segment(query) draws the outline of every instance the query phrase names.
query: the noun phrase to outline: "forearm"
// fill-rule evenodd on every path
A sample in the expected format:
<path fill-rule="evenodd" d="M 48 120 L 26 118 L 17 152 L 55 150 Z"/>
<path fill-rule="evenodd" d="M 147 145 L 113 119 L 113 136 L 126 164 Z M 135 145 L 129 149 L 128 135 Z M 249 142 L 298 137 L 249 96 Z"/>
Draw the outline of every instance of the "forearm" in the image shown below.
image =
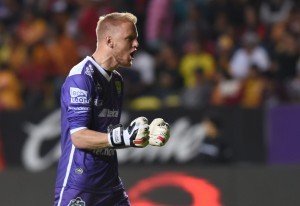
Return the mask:
<path fill-rule="evenodd" d="M 95 149 L 111 147 L 109 145 L 108 139 L 108 135 L 107 133 L 103 133 L 87 129 L 82 129 L 72 134 L 71 137 L 72 141 L 75 146 L 76 147 L 80 149 Z"/>

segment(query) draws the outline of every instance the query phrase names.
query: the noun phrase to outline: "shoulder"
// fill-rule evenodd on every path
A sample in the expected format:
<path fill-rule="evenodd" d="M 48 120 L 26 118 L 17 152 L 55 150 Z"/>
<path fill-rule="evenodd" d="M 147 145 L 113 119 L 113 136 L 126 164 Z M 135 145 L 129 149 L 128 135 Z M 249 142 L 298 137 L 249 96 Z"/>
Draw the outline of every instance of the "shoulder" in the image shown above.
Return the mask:
<path fill-rule="evenodd" d="M 92 78 L 94 74 L 94 68 L 92 62 L 87 58 L 85 58 L 71 69 L 69 74 L 68 76 L 70 77 L 76 75 L 80 75 L 87 76 Z"/>
<path fill-rule="evenodd" d="M 89 87 L 93 88 L 92 87 L 94 83 L 93 76 L 95 72 L 94 73 L 94 68 L 92 64 L 88 59 L 84 59 L 72 68 L 69 73 L 65 81 L 64 87 L 85 87 L 83 88 Z"/>

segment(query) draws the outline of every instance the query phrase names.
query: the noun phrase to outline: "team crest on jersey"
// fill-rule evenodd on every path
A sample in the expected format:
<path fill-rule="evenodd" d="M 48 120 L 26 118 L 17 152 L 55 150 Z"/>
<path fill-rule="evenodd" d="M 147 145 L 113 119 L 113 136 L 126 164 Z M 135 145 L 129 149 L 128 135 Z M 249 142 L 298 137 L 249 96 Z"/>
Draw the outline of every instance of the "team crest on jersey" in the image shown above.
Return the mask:
<path fill-rule="evenodd" d="M 94 72 L 93 68 L 91 64 L 90 64 L 86 67 L 85 74 L 87 75 L 91 77 L 92 77 L 92 76 Z"/>
<path fill-rule="evenodd" d="M 120 95 L 121 91 L 122 87 L 121 89 L 121 82 L 119 81 L 115 81 L 115 85 L 118 95 Z"/>
<path fill-rule="evenodd" d="M 77 199 L 72 199 L 68 205 L 69 206 L 85 206 L 86 205 L 84 201 L 79 197 L 75 198 Z"/>
<path fill-rule="evenodd" d="M 75 171 L 75 173 L 80 175 L 83 174 L 83 169 L 81 168 L 76 168 Z"/>

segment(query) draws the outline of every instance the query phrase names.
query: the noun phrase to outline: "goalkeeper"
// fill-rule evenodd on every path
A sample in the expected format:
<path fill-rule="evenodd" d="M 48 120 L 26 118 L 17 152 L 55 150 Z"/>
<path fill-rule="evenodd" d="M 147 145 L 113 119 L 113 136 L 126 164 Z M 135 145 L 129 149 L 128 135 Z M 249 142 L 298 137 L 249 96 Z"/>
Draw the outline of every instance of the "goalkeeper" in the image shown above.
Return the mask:
<path fill-rule="evenodd" d="M 154 119 L 150 125 L 146 117 L 139 117 L 132 121 L 128 127 L 123 127 L 120 122 L 123 94 L 123 81 L 121 75 L 116 71 L 120 66 L 131 67 L 135 52 L 138 48 L 136 18 L 132 13 L 112 13 L 100 17 L 96 28 L 97 42 L 95 51 L 92 55 L 88 56 L 72 68 L 61 89 L 61 156 L 58 164 L 54 202 L 54 206 L 66 206 L 79 205 L 96 206 L 131 205 L 118 174 L 118 165 L 116 149 L 131 147 L 143 148 L 149 144 L 155 146 L 162 146 L 168 141 L 170 130 L 168 124 L 161 118 Z"/>

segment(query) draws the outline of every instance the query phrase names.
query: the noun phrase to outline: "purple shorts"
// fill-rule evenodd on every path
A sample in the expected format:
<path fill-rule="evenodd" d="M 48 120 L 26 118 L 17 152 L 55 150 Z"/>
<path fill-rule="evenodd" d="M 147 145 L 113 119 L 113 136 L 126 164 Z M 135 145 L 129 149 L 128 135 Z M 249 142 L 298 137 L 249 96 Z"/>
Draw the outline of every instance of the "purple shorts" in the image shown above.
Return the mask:
<path fill-rule="evenodd" d="M 113 188 L 111 193 L 93 193 L 79 190 L 71 188 L 56 188 L 55 191 L 55 195 L 54 206 L 130 206 L 130 202 L 129 201 L 128 196 L 123 187 L 122 184 L 119 185 Z"/>

